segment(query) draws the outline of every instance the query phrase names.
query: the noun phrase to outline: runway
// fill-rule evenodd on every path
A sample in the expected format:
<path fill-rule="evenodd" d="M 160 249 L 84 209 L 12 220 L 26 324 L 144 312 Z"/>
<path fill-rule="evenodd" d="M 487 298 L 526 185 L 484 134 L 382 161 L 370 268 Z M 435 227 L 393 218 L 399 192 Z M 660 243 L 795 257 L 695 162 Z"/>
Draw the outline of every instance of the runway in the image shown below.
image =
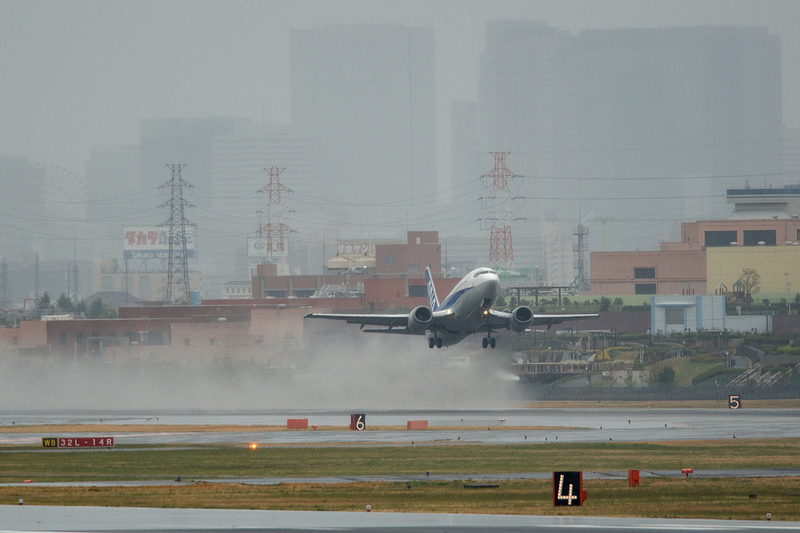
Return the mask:
<path fill-rule="evenodd" d="M 772 438 L 800 437 L 800 411 L 788 409 L 536 409 L 470 410 L 383 410 L 371 411 L 362 409 L 353 411 L 319 410 L 257 412 L 188 412 L 142 413 L 110 412 L 43 414 L 0 412 L 0 444 L 24 445 L 41 443 L 42 433 L 2 433 L 2 426 L 17 425 L 98 424 L 144 424 L 153 429 L 138 433 L 121 432 L 113 435 L 117 444 L 176 444 L 181 443 L 210 444 L 243 443 L 306 445 L 363 443 L 377 445 L 441 443 L 511 444 L 529 442 L 624 442 Z M 251 432 L 246 431 L 175 433 L 162 428 L 172 425 L 233 425 L 242 426 L 265 425 L 285 427 L 289 418 L 307 418 L 310 430 Z M 411 420 L 427 420 L 429 425 L 439 429 L 418 431 L 372 431 L 370 427 L 385 426 L 404 427 Z M 366 414 L 366 431 L 349 431 L 347 427 L 352 413 Z M 341 427 L 341 431 L 314 431 L 313 426 Z M 552 429 L 518 429 L 544 426 Z M 89 436 L 76 432 L 73 437 Z"/>
<path fill-rule="evenodd" d="M 390 446 L 472 443 L 495 444 L 550 442 L 626 442 L 731 439 L 800 437 L 800 413 L 795 410 L 763 409 L 739 410 L 717 409 L 513 409 L 491 410 L 365 410 L 340 410 L 201 412 L 105 412 L 25 413 L 0 412 L 0 429 L 29 425 L 80 424 L 147 425 L 148 431 L 114 434 L 115 444 L 250 443 L 303 446 L 320 444 Z M 77 532 L 82 531 L 148 532 L 157 531 L 284 531 L 289 532 L 330 530 L 359 532 L 398 531 L 426 532 L 547 531 L 593 532 L 598 530 L 651 531 L 800 531 L 800 522 L 737 521 L 485 515 L 261 511 L 230 511 L 226 510 L 45 507 L 0 505 L 0 533 L 39 531 Z M 173 425 L 258 425 L 285 426 L 288 418 L 307 418 L 311 427 L 334 426 L 334 430 L 195 432 L 170 433 L 166 428 Z M 324 478 L 252 478 L 225 481 L 261 484 L 300 482 L 338 483 L 368 481 L 404 481 L 428 479 L 421 476 L 351 476 Z M 695 477 L 800 476 L 800 468 L 774 470 L 728 471 L 695 471 Z M 0 433 L 0 445 L 41 445 L 42 433 Z M 404 426 L 409 420 L 427 420 L 434 431 L 375 431 L 372 426 Z M 548 477 L 548 473 L 470 475 L 475 481 Z M 346 429 L 352 413 L 365 413 L 367 429 L 359 432 Z M 625 477 L 625 472 L 586 472 L 585 477 Z M 642 476 L 680 476 L 680 472 L 642 472 Z M 433 479 L 447 481 L 460 477 L 432 475 Z M 549 429 L 517 429 L 537 426 Z"/>
<path fill-rule="evenodd" d="M 75 532 L 79 531 L 152 532 L 193 532 L 200 531 L 245 533 L 264 531 L 272 533 L 333 531 L 365 533 L 390 532 L 405 532 L 424 533 L 445 532 L 484 533 L 488 531 L 505 533 L 548 532 L 593 533 L 599 531 L 623 531 L 634 533 L 659 531 L 726 532 L 786 532 L 799 530 L 800 522 L 737 521 L 666 519 L 519 516 L 500 515 L 372 513 L 362 512 L 248 511 L 179 509 L 63 507 L 0 506 L 0 533 L 44 531 Z"/>

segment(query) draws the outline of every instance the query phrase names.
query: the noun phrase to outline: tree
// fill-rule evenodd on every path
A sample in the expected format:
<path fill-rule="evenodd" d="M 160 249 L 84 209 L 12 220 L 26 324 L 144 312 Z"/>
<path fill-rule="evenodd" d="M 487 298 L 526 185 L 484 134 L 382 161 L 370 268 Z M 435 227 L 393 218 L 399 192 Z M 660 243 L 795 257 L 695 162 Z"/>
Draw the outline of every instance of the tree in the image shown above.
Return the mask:
<path fill-rule="evenodd" d="M 760 275 L 754 268 L 743 268 L 739 280 L 743 285 L 744 291 L 746 295 L 751 295 L 757 293 L 760 289 Z"/>
<path fill-rule="evenodd" d="M 656 373 L 655 380 L 658 385 L 670 385 L 674 384 L 675 376 L 675 371 L 670 365 L 665 365 Z"/>
<path fill-rule="evenodd" d="M 610 298 L 604 296 L 600 298 L 600 311 L 602 312 L 610 310 L 611 302 Z"/>
<path fill-rule="evenodd" d="M 97 298 L 91 302 L 91 303 L 86 314 L 87 318 L 100 318 L 103 314 L 104 309 L 104 305 L 101 298 Z"/>
<path fill-rule="evenodd" d="M 44 309 L 50 306 L 51 300 L 51 299 L 48 292 L 44 292 L 44 293 L 41 297 L 39 303 L 39 308 Z"/>
<path fill-rule="evenodd" d="M 69 311 L 73 309 L 73 304 L 70 298 L 65 294 L 61 293 L 56 303 L 57 307 L 64 310 Z"/>

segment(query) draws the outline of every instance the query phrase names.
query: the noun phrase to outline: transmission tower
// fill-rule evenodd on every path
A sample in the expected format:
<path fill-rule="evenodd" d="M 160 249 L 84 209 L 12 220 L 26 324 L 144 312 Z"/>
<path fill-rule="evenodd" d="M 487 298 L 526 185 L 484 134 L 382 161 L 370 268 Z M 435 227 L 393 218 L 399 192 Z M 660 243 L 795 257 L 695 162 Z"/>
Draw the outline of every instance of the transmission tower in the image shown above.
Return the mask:
<path fill-rule="evenodd" d="M 183 191 L 193 186 L 181 178 L 181 170 L 187 165 L 183 164 L 166 165 L 172 172 L 172 178 L 160 187 L 170 190 L 170 199 L 161 206 L 169 208 L 169 218 L 159 226 L 168 228 L 167 287 L 165 301 L 170 303 L 187 304 L 191 299 L 191 294 L 188 265 L 187 240 L 187 234 L 186 227 L 192 225 L 184 216 L 185 209 L 194 206 L 183 198 Z"/>
<path fill-rule="evenodd" d="M 284 205 L 282 203 L 282 195 L 294 192 L 280 182 L 280 174 L 286 168 L 273 167 L 264 169 L 269 175 L 269 184 L 257 192 L 268 194 L 267 221 L 266 226 L 259 224 L 259 236 L 266 234 L 268 255 L 267 263 L 287 263 L 286 244 L 286 233 L 293 231 L 289 227 L 283 224 Z"/>
<path fill-rule="evenodd" d="M 521 177 L 508 170 L 506 162 L 510 152 L 490 152 L 495 162 L 493 170 L 482 176 L 485 180 L 485 186 L 492 189 L 490 194 L 483 199 L 485 209 L 489 210 L 489 215 L 485 220 L 491 224 L 490 231 L 490 243 L 489 260 L 494 264 L 504 264 L 509 265 L 514 259 L 513 252 L 511 226 L 512 221 L 525 221 L 523 217 L 514 217 L 511 204 L 513 200 L 523 199 L 521 196 L 512 196 L 508 181 L 512 178 Z"/>
<path fill-rule="evenodd" d="M 588 248 L 588 239 L 589 229 L 580 222 L 572 234 L 577 237 L 577 244 L 573 244 L 574 259 L 574 267 L 576 271 L 576 276 L 571 285 L 579 291 L 584 291 L 589 289 L 589 283 L 587 279 L 587 270 L 586 251 Z"/>

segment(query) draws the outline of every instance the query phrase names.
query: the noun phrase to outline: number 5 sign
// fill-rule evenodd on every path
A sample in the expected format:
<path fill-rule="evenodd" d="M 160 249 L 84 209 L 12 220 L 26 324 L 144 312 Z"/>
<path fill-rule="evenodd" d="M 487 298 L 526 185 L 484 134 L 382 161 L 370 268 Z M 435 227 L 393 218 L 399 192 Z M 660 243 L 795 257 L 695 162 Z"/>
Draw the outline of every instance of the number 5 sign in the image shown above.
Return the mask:
<path fill-rule="evenodd" d="M 582 472 L 553 472 L 553 506 L 581 506 L 586 499 L 586 492 L 582 490 Z"/>
<path fill-rule="evenodd" d="M 729 408 L 732 409 L 737 409 L 741 408 L 741 399 L 739 395 L 729 395 Z"/>

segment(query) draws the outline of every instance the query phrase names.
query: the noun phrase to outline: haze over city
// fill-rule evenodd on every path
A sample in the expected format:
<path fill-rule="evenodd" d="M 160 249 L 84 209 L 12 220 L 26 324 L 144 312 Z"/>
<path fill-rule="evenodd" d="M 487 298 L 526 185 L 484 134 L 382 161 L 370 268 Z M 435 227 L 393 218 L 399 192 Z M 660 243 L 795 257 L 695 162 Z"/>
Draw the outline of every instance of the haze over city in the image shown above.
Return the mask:
<path fill-rule="evenodd" d="M 484 261 L 489 238 L 485 221 L 495 215 L 477 200 L 488 195 L 477 180 L 494 166 L 488 151 L 510 151 L 508 169 L 526 177 L 517 194 L 526 199 L 514 207 L 516 263 L 527 268 L 542 263 L 542 232 L 565 234 L 563 246 L 569 249 L 571 228 L 582 220 L 591 225 L 591 249 L 600 250 L 600 220 L 607 219 L 611 248 L 653 249 L 674 230 L 677 220 L 726 217 L 731 208 L 724 203 L 726 186 L 797 184 L 797 169 L 780 160 L 780 154 L 797 150 L 800 122 L 800 3 L 789 1 L 600 1 L 268 2 L 0 2 L 0 158 L 24 158 L 46 176 L 45 182 L 25 181 L 9 162 L 0 179 L 4 194 L 2 254 L 11 261 L 37 252 L 43 261 L 92 260 L 120 255 L 123 227 L 155 226 L 165 221 L 165 192 L 156 188 L 170 178 L 166 164 L 187 162 L 170 159 L 166 142 L 162 161 L 144 161 L 131 148 L 165 138 L 161 119 L 238 119 L 255 135 L 289 136 L 296 143 L 297 112 L 291 86 L 302 82 L 301 62 L 290 62 L 290 45 L 315 51 L 300 31 L 351 26 L 353 35 L 372 24 L 431 30 L 435 78 L 419 77 L 433 88 L 432 141 L 424 155 L 412 141 L 410 173 L 397 172 L 405 162 L 373 161 L 358 168 L 361 158 L 330 148 L 345 160 L 305 167 L 293 161 L 262 160 L 257 165 L 263 179 L 259 187 L 218 164 L 227 146 L 214 146 L 216 171 L 190 161 L 183 177 L 198 188 L 186 197 L 199 209 L 186 215 L 198 228 L 198 253 L 217 277 L 246 278 L 246 266 L 225 246 L 253 234 L 268 208 L 254 192 L 268 183 L 262 167 L 286 167 L 282 180 L 298 194 L 286 203 L 296 218 L 284 221 L 297 232 L 292 239 L 309 242 L 296 268 L 313 274 L 321 268 L 323 230 L 337 229 L 334 239 L 402 239 L 407 229 L 436 230 L 453 257 Z M 632 127 L 629 138 L 644 138 L 645 148 L 627 145 L 623 134 L 611 146 L 580 145 L 584 137 L 600 134 L 569 129 L 586 121 L 579 105 L 561 120 L 559 102 L 549 116 L 532 116 L 533 126 L 524 140 L 504 143 L 502 117 L 488 134 L 485 127 L 492 72 L 499 74 L 495 84 L 521 88 L 497 63 L 505 48 L 487 49 L 487 30 L 501 36 L 512 21 L 546 28 L 549 34 L 541 43 L 570 46 L 576 72 L 603 87 L 605 73 L 592 73 L 591 38 L 607 44 L 617 38 L 594 30 L 659 29 L 666 41 L 682 42 L 664 29 L 704 27 L 688 40 L 687 50 L 711 27 L 738 27 L 754 43 L 779 43 L 779 54 L 765 55 L 763 63 L 777 62 L 762 87 L 744 89 L 743 103 L 761 102 L 761 93 L 776 96 L 763 104 L 776 118 L 756 124 L 748 118 L 767 114 L 750 108 L 726 141 L 700 135 L 685 140 L 690 149 L 661 150 L 674 139 Z M 609 108 L 602 112 L 625 120 L 598 123 L 618 127 L 631 117 L 654 117 L 650 127 L 657 131 L 670 116 L 645 107 L 661 100 L 633 95 L 629 110 Z M 454 141 L 460 119 L 474 112 L 453 102 L 474 104 L 486 142 Z M 351 204 L 324 201 L 336 192 L 322 190 L 329 173 L 339 179 L 352 167 L 355 183 L 337 182 L 337 190 L 366 188 Z M 102 174 L 99 154 L 115 154 L 141 165 L 126 173 Z M 712 166 L 695 149 L 727 142 L 727 149 L 706 158 L 726 159 L 738 151 L 744 161 Z M 560 88 L 576 91 L 575 102 L 589 101 L 578 83 L 561 82 Z M 568 282 L 571 272 L 551 271 L 549 281 Z M 366 141 L 360 148 L 364 161 L 377 150 Z M 758 66 L 761 48 L 741 64 Z M 633 87 L 654 93 L 653 78 Z M 610 181 L 586 187 L 586 176 Z M 684 120 L 692 119 L 693 102 L 687 102 Z M 683 181 L 687 176 L 703 176 L 703 184 Z M 558 52 L 545 58 L 560 66 Z M 606 201 L 598 203 L 598 190 L 607 193 Z M 664 91 L 665 99 L 685 93 Z M 389 174 L 378 179 L 383 164 Z M 673 44 L 657 50 L 668 54 Z"/>

